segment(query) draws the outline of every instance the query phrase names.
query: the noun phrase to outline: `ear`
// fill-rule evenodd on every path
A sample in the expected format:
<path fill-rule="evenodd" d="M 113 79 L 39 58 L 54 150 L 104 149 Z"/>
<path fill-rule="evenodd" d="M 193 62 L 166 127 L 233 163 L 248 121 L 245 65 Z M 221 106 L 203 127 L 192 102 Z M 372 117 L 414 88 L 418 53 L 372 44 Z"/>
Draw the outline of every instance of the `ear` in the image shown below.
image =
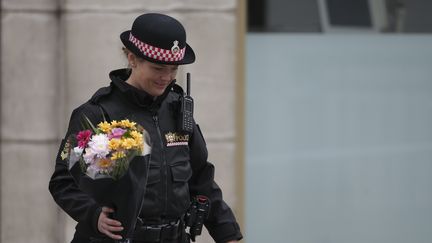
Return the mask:
<path fill-rule="evenodd" d="M 129 52 L 127 56 L 127 57 L 130 67 L 135 68 L 137 63 L 137 58 L 133 53 Z"/>

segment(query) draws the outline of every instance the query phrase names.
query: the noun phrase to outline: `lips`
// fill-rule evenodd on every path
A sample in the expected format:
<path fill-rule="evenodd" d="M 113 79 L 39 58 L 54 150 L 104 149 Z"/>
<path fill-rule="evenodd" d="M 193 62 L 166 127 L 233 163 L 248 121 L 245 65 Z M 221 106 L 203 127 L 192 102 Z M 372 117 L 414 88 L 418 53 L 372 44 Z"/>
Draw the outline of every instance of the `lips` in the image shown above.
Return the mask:
<path fill-rule="evenodd" d="M 159 82 L 155 81 L 154 83 L 157 88 L 163 89 L 167 87 L 168 83 L 163 82 Z"/>

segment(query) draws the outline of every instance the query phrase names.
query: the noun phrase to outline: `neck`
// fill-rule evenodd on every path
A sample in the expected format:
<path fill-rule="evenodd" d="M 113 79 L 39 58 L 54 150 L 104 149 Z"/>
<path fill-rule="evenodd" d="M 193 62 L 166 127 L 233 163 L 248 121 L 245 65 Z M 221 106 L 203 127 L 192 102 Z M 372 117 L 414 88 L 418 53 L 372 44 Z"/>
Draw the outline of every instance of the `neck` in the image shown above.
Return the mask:
<path fill-rule="evenodd" d="M 138 89 L 139 90 L 144 91 L 148 93 L 148 92 L 145 88 L 141 86 L 140 82 L 136 81 L 136 79 L 134 79 L 132 73 L 127 80 L 125 82 L 134 87 Z"/>
<path fill-rule="evenodd" d="M 135 81 L 136 80 L 132 78 L 132 73 L 125 82 L 132 86 L 133 86 L 138 89 L 142 90 L 142 89 L 139 85 L 139 83 Z"/>

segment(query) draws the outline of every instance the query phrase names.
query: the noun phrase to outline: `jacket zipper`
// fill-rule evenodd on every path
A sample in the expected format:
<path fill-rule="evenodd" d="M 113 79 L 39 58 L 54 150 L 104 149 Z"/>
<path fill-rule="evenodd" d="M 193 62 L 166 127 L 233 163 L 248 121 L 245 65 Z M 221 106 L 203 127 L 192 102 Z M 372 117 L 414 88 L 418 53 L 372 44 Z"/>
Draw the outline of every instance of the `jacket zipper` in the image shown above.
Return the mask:
<path fill-rule="evenodd" d="M 165 149 L 163 141 L 163 137 L 162 137 L 159 124 L 158 117 L 157 115 L 154 115 L 153 118 L 159 137 L 161 145 L 163 161 L 163 169 L 165 180 L 164 182 L 165 186 L 165 193 L 164 210 L 164 214 L 162 215 L 166 215 L 167 211 L 168 191 L 167 193 L 168 187 L 167 179 L 168 181 L 167 175 L 168 177 L 167 168 L 167 164 L 166 160 Z"/>

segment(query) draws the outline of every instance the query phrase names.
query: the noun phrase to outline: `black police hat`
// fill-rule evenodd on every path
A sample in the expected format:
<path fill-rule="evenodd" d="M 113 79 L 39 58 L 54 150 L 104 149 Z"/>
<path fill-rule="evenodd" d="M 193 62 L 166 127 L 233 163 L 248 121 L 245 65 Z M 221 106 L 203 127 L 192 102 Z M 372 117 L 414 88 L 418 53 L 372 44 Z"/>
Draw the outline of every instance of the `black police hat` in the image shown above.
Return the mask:
<path fill-rule="evenodd" d="M 156 13 L 150 13 L 138 16 L 133 23 L 131 30 L 123 32 L 120 36 L 120 38 L 126 48 L 139 57 L 140 57 L 154 63 L 174 65 L 179 65 L 193 63 L 195 60 L 195 55 L 193 50 L 186 42 L 186 33 L 184 28 L 180 22 L 169 16 Z"/>

